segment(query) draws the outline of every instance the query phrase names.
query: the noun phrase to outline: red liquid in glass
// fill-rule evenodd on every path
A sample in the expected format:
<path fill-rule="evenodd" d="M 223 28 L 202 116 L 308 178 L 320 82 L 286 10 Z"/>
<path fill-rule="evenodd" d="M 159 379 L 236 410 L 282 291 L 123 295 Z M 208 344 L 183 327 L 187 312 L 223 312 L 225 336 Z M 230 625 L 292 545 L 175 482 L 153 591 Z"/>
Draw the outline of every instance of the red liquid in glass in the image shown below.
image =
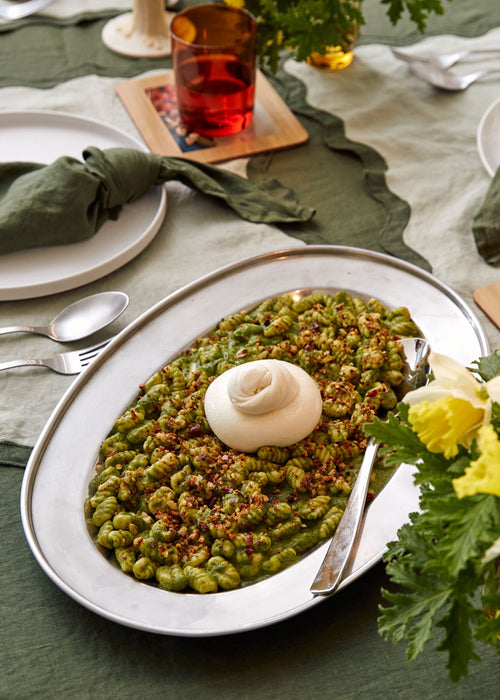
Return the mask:
<path fill-rule="evenodd" d="M 176 67 L 177 97 L 179 109 L 182 119 L 189 130 L 207 136 L 223 136 L 237 133 L 252 122 L 255 86 L 254 70 L 245 63 L 234 56 L 219 54 L 203 56 L 190 58 L 182 62 Z"/>

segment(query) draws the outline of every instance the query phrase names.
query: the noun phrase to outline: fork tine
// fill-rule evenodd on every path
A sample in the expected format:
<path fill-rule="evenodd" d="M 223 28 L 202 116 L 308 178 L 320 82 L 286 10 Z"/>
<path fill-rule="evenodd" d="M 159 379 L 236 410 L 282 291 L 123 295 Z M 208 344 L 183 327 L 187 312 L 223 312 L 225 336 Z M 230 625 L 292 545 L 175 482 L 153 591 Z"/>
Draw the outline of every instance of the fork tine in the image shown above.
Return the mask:
<path fill-rule="evenodd" d="M 111 339 L 107 339 L 101 342 L 78 351 L 81 358 L 87 357 L 90 353 L 93 356 L 108 345 Z"/>
<path fill-rule="evenodd" d="M 110 343 L 109 339 L 97 344 L 86 348 L 78 352 L 78 356 L 80 360 L 82 367 L 86 366 Z"/>

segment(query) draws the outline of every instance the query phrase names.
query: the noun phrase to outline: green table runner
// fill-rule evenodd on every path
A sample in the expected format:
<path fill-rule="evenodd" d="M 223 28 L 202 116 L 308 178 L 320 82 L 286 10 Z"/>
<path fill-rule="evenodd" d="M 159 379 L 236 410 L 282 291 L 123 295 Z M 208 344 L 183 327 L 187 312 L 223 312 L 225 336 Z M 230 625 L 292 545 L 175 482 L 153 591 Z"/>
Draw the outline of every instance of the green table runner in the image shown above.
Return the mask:
<path fill-rule="evenodd" d="M 410 206 L 390 191 L 385 181 L 386 163 L 371 147 L 351 141 L 346 137 L 342 120 L 332 114 L 311 107 L 306 100 L 306 88 L 302 82 L 282 72 L 276 76 L 269 76 L 275 87 L 309 133 L 309 141 L 300 148 L 278 153 L 268 153 L 251 159 L 248 168 L 248 177 L 263 186 L 267 177 L 272 176 L 292 187 L 300 202 L 314 206 L 316 213 L 312 220 L 304 224 L 291 226 L 281 225 L 281 230 L 309 244 L 330 244 L 354 246 L 391 254 L 430 271 L 429 262 L 403 243 L 403 232 L 410 215 Z M 304 169 L 304 163 L 312 163 L 314 167 Z"/>
<path fill-rule="evenodd" d="M 269 77 L 310 134 L 310 141 L 303 147 L 252 159 L 248 172 L 250 178 L 264 184 L 266 177 L 276 177 L 287 187 L 295 191 L 301 203 L 316 209 L 318 213 L 311 225 L 298 227 L 280 226 L 281 230 L 308 243 L 349 244 L 391 254 L 430 270 L 428 262 L 403 243 L 403 233 L 410 214 L 409 205 L 389 191 L 385 181 L 386 163 L 373 149 L 346 139 L 342 121 L 333 115 L 311 107 L 306 103 L 304 85 L 281 69 L 278 75 Z M 30 18 L 29 24 L 12 23 L 18 28 L 0 35 L 0 63 L 7 68 L 0 75 L 0 87 L 15 84 L 48 88 L 62 81 L 94 72 L 101 76 L 118 75 L 130 77 L 152 68 L 171 67 L 171 58 L 158 60 L 132 59 L 111 52 L 103 44 L 101 38 L 102 27 L 110 15 L 106 10 L 103 17 L 90 22 L 87 14 L 61 20 Z M 55 60 L 62 33 L 65 61 Z M 308 161 L 315 163 L 314 172 L 304 173 L 303 164 Z M 19 47 L 22 43 L 24 48 L 20 55 Z M 382 26 L 388 21 L 382 16 Z"/>
<path fill-rule="evenodd" d="M 65 80 L 92 72 L 102 76 L 118 75 L 132 77 L 150 69 L 171 65 L 169 58 L 155 59 L 133 59 L 113 53 L 103 45 L 100 37 L 103 26 L 110 18 L 122 12 L 105 9 L 97 13 L 86 12 L 63 18 L 55 18 L 45 15 L 34 15 L 21 20 L 0 24 L 0 87 L 13 84 L 40 87 L 49 87 Z M 500 4 L 487 0 L 453 0 L 449 3 L 444 0 L 445 12 L 443 16 L 431 15 L 425 34 L 429 36 L 446 33 L 464 36 L 477 36 L 500 24 Z M 394 27 L 386 16 L 386 8 L 377 0 L 364 0 L 363 9 L 367 23 L 362 29 L 359 44 L 381 43 L 407 46 L 422 37 L 406 16 Z M 60 43 L 64 44 L 65 58 L 64 63 L 53 59 L 59 56 Z M 198 2 L 185 0 L 177 5 L 178 9 Z M 20 43 L 23 47 L 23 52 L 17 51 Z"/>

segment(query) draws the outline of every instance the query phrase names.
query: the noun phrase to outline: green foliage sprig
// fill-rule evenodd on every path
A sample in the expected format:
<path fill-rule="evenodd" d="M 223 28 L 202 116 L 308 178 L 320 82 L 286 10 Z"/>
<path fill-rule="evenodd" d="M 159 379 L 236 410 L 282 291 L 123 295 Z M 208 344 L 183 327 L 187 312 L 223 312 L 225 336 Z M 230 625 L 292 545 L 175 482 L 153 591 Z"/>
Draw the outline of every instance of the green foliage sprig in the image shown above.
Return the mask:
<path fill-rule="evenodd" d="M 461 446 L 457 455 L 447 460 L 443 454 L 430 452 L 414 431 L 408 419 L 408 406 L 403 403 L 398 406 L 398 415 L 391 414 L 387 422 L 376 420 L 366 427 L 366 432 L 384 445 L 381 452 L 389 464 L 411 463 L 416 466 L 415 481 L 421 488 L 420 512 L 411 514 L 410 521 L 399 530 L 397 541 L 390 543 L 384 558 L 388 576 L 396 590 L 383 590 L 382 595 L 391 605 L 380 607 L 379 630 L 381 635 L 396 642 L 407 640 L 406 656 L 409 661 L 415 660 L 438 629 L 445 631 L 436 649 L 447 653 L 447 667 L 450 679 L 455 683 L 467 675 L 469 663 L 479 659 L 475 642 L 499 647 L 500 623 L 500 596 L 498 574 L 500 563 L 499 539 L 500 535 L 500 497 L 491 493 L 480 493 L 459 499 L 452 484 L 479 455 L 476 440 L 468 450 Z M 486 382 L 500 373 L 500 355 L 496 352 L 476 362 L 473 371 Z M 496 432 L 500 433 L 500 406 L 494 402 L 490 421 Z"/>
<path fill-rule="evenodd" d="M 325 54 L 327 47 L 338 46 L 347 47 L 356 39 L 360 28 L 365 22 L 362 6 L 363 0 L 224 0 L 228 5 L 245 8 L 256 17 L 258 24 L 258 50 L 260 66 L 276 72 L 280 50 L 286 48 L 293 51 L 298 61 L 304 61 L 313 53 Z M 424 31 L 429 14 L 444 14 L 443 0 L 381 0 L 382 4 L 387 5 L 387 14 L 392 24 L 396 24 L 406 14 L 420 31 Z"/>

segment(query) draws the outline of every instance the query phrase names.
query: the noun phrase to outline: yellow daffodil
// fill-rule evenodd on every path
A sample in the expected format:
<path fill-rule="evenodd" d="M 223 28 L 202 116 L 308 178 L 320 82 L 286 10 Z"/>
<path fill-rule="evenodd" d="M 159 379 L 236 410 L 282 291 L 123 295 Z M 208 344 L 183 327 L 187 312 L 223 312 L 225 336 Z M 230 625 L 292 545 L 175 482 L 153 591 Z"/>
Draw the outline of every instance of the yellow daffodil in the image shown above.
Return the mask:
<path fill-rule="evenodd" d="M 500 441 L 496 432 L 491 425 L 486 425 L 479 428 L 478 439 L 478 444 L 481 455 L 477 460 L 470 462 L 470 466 L 466 468 L 463 476 L 452 480 L 453 487 L 458 497 L 471 496 L 478 493 L 492 494 L 500 497 Z"/>
<path fill-rule="evenodd" d="M 500 376 L 485 383 L 479 382 L 467 369 L 451 358 L 433 352 L 430 356 L 430 363 L 435 379 L 426 386 L 407 394 L 404 400 L 410 405 L 408 417 L 413 429 L 431 452 L 439 452 L 450 458 L 457 454 L 459 445 L 470 446 L 480 427 L 490 422 L 492 401 L 500 402 Z"/>
<path fill-rule="evenodd" d="M 482 422 L 484 415 L 484 410 L 472 406 L 469 402 L 449 396 L 438 400 L 434 402 L 424 401 L 410 408 L 409 413 L 409 420 L 415 432 L 430 451 L 441 453 L 448 459 L 455 456 L 458 451 L 458 445 L 467 443 L 473 433 Z"/>

